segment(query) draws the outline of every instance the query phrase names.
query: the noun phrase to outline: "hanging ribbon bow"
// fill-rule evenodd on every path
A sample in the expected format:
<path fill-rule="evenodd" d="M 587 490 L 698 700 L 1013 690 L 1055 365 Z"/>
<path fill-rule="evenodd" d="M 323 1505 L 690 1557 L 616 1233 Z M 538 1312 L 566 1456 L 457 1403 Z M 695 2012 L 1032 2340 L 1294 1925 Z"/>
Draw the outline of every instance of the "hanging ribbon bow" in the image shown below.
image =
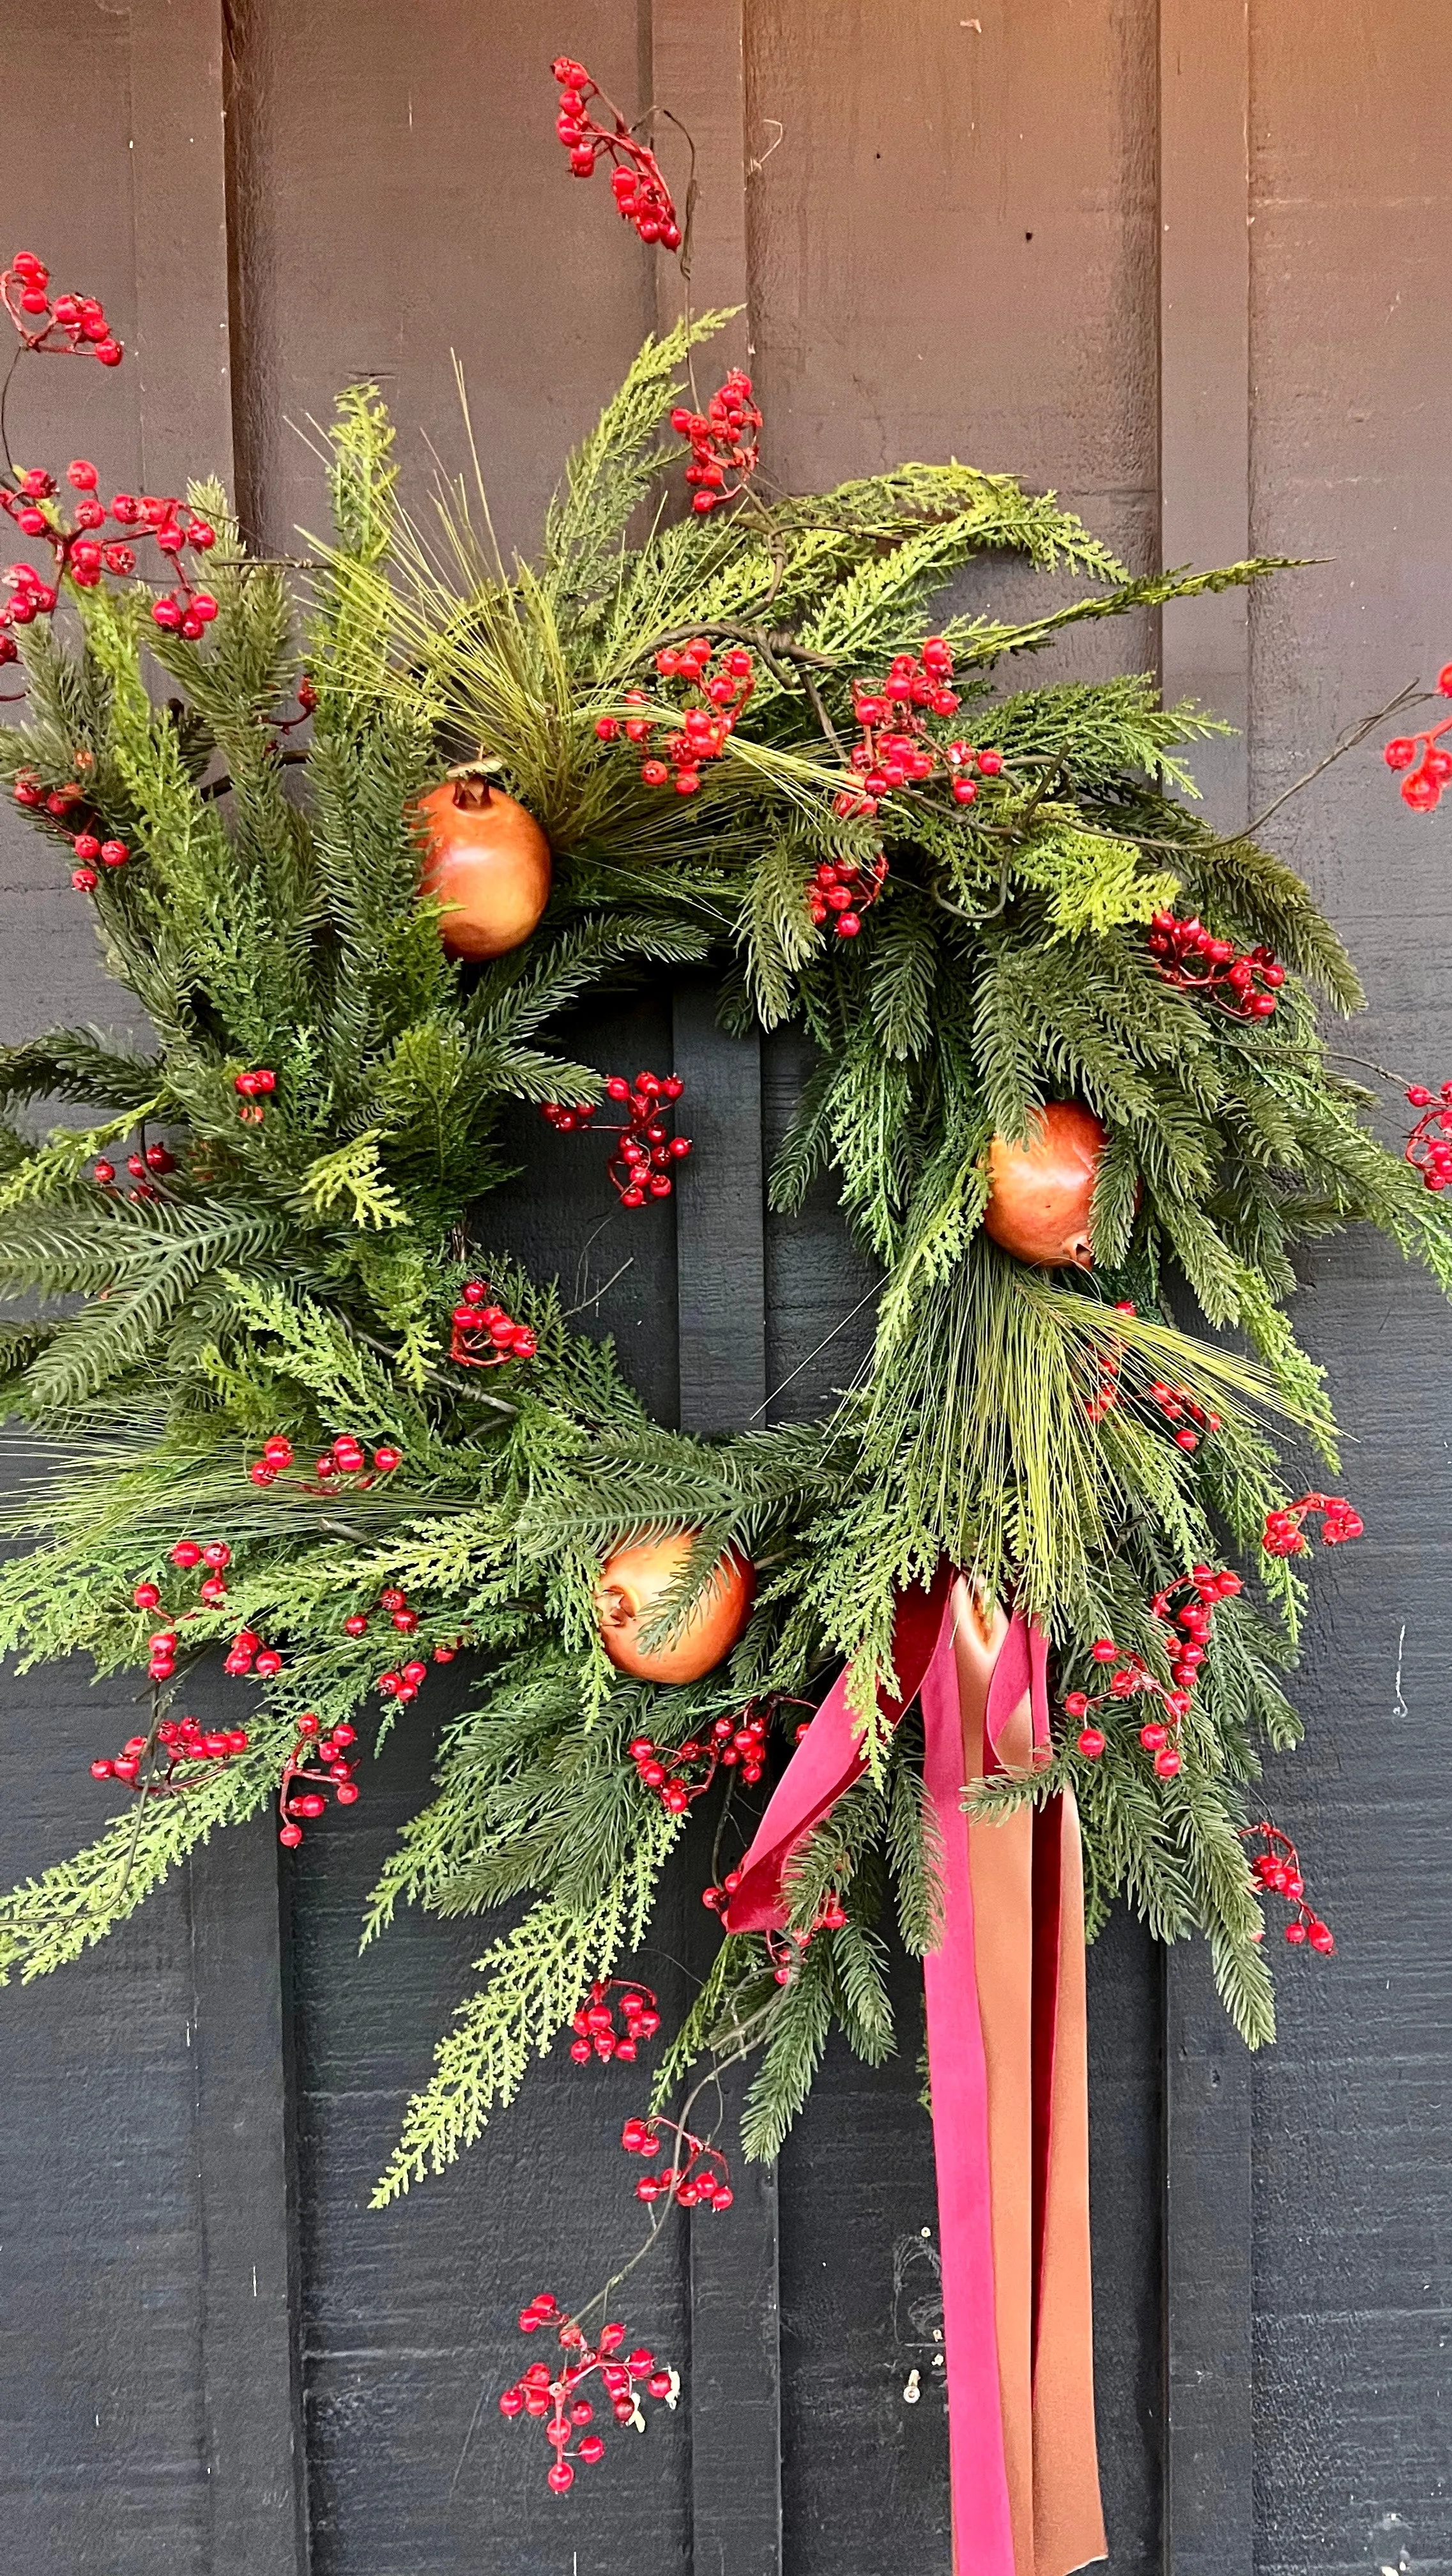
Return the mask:
<path fill-rule="evenodd" d="M 1070 1791 L 992 1822 L 970 1822 L 963 1805 L 968 1782 L 1000 1772 L 1022 1772 L 1050 1752 L 1045 1636 L 1016 1612 L 1011 1619 L 943 1567 L 930 1588 L 900 1595 L 893 1640 L 898 1693 L 879 1702 L 889 1725 L 920 1697 L 925 1731 L 925 1785 L 936 1822 L 944 1906 L 940 1941 L 924 1962 L 942 2265 L 955 2563 L 959 2576 L 1063 2576 L 1105 2555 L 1093 2418 L 1083 1891 L 1077 1812 Z M 789 1912 L 785 1881 L 792 1855 L 865 1767 L 842 1673 L 811 1722 L 764 1814 L 723 1922 L 730 1933 L 784 1929 Z"/>

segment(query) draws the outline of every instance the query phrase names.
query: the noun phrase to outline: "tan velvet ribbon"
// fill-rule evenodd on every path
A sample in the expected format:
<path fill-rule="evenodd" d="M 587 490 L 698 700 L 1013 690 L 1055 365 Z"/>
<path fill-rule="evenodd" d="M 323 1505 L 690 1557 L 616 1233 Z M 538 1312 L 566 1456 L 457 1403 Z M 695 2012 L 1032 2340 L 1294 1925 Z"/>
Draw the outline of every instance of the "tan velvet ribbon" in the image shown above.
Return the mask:
<path fill-rule="evenodd" d="M 1082 1864 L 1077 1813 L 1068 1792 L 1046 1806 L 968 1825 L 977 1991 L 987 2075 L 995 2302 L 1004 2450 L 1016 2576 L 1062 2576 L 1106 2555 L 1095 2447 L 1088 2181 L 1087 2059 Z M 953 1594 L 965 1780 L 1031 1768 L 1035 1754 L 1033 1711 L 1027 1690 L 989 1742 L 986 1723 L 989 1689 L 1009 1624 L 998 1604 L 984 1605 L 962 1581 Z M 957 2576 L 990 2576 L 990 2571 L 960 2568 Z"/>

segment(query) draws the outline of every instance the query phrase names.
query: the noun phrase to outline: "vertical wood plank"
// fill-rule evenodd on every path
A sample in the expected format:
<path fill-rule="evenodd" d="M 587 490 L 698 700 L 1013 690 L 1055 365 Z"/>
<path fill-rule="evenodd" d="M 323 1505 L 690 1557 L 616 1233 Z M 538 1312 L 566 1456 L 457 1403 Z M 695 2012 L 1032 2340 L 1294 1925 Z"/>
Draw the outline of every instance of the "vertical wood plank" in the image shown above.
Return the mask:
<path fill-rule="evenodd" d="M 1165 2442 L 1164 2565 L 1177 2576 L 1250 2576 L 1253 2560 L 1251 2061 L 1220 2007 L 1203 1944 L 1172 1946 L 1165 1967 Z M 1238 561 L 1250 552 L 1248 0 L 1160 0 L 1160 329 L 1161 559 L 1167 565 Z M 1248 819 L 1250 684 L 1249 595 L 1240 591 L 1165 608 L 1160 678 L 1167 702 L 1194 696 L 1238 728 L 1227 741 L 1198 748 L 1195 765 L 1209 816 L 1220 829 L 1236 829 Z"/>
<path fill-rule="evenodd" d="M 681 1428 L 704 1434 L 744 1427 L 766 1400 L 766 1350 L 760 1046 L 725 1037 L 715 1025 L 713 990 L 704 981 L 682 984 L 675 997 L 675 1068 L 686 1083 L 683 1124 L 695 1144 L 702 1187 L 693 1187 L 690 1166 L 676 1204 Z M 693 2227 L 690 2253 L 693 2565 L 697 2576 L 779 2576 L 782 2564 L 779 2208 L 776 2168 L 737 2166 L 732 2242 Z M 656 0 L 652 12 L 652 98 L 687 127 L 696 151 L 689 287 L 674 262 L 658 261 L 658 323 L 665 328 L 686 309 L 742 308 L 709 350 L 709 381 L 750 357 L 746 224 L 744 0 Z M 662 121 L 656 134 L 667 168 L 675 172 L 671 128 Z M 726 2086 L 728 2119 L 739 2108 L 740 2077 Z"/>
<path fill-rule="evenodd" d="M 309 2561 L 298 2354 L 296 2261 L 290 2218 L 293 2109 L 284 2023 L 284 1977 L 275 1843 L 270 1818 L 218 1838 L 188 1871 L 193 1997 L 193 2058 L 199 2163 L 202 2401 L 212 2570 L 232 2576 L 303 2576 Z"/>
<path fill-rule="evenodd" d="M 147 489 L 183 494 L 188 480 L 214 473 L 231 482 L 232 458 L 226 190 L 223 105 L 223 18 L 221 0 L 147 0 L 129 11 L 136 321 L 135 351 L 142 468 Z"/>
<path fill-rule="evenodd" d="M 704 1435 L 744 1427 L 766 1400 L 760 1042 L 728 1038 L 715 1025 L 713 989 L 703 981 L 682 984 L 675 997 L 675 1068 L 686 1085 L 682 1108 L 697 1151 L 683 1178 L 676 1215 L 682 1429 Z M 690 2237 L 692 2507 L 694 2576 L 781 2576 L 782 2560 L 778 2187 L 776 2170 L 734 2160 L 732 2231 L 695 2225 Z M 743 2090 L 739 2075 L 724 2084 L 726 2124 L 735 2120 Z"/>
<path fill-rule="evenodd" d="M 1234 563 L 1250 552 L 1248 114 L 1250 0 L 1160 0 L 1160 459 L 1162 560 L 1166 565 Z M 1162 676 L 1168 701 L 1193 694 L 1237 728 L 1231 739 L 1198 747 L 1194 766 L 1211 818 L 1230 830 L 1246 821 L 1249 712 L 1249 593 L 1239 590 L 1165 607 L 1162 621 Z"/>
<path fill-rule="evenodd" d="M 745 362 L 750 349 L 747 283 L 744 0 L 710 0 L 710 6 L 689 6 L 689 0 L 657 0 L 652 12 L 652 101 L 681 121 L 695 146 L 696 197 L 690 239 L 690 274 L 688 291 L 676 261 L 660 258 L 656 266 L 659 326 L 671 325 L 684 311 L 687 291 L 693 312 L 740 307 L 735 319 L 711 344 L 712 384 L 727 367 Z M 676 194 L 686 155 L 671 126 L 661 118 L 654 139 Z"/>

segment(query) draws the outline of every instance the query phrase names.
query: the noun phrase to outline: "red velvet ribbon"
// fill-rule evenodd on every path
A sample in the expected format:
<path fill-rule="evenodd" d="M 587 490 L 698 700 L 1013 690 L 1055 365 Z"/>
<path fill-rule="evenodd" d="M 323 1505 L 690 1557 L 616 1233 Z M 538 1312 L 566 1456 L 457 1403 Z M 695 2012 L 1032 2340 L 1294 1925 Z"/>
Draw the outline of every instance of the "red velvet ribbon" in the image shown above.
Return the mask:
<path fill-rule="evenodd" d="M 1082 1959 L 1077 1980 L 1078 2046 L 1061 2070 L 1055 2060 L 1064 1940 L 1065 1814 L 1073 1821 L 1073 1900 L 1083 1945 L 1073 1805 L 1054 1799 L 1034 1822 L 1028 1923 L 983 1924 L 989 1950 L 975 1937 L 972 1833 L 965 1811 L 965 1733 L 973 1733 L 984 1772 L 1044 1758 L 1050 1747 L 1046 1637 L 1022 1617 L 983 1619 L 968 1588 L 944 1565 L 929 1588 L 900 1595 L 894 1629 L 895 1692 L 878 1703 L 892 1726 L 920 1696 L 925 1728 L 925 1787 L 936 1817 L 943 1883 L 943 1938 L 924 1962 L 940 2227 L 955 2558 L 959 2576 L 1054 2576 L 1103 2553 L 1093 2452 L 1088 2353 L 1076 2360 L 1075 2306 L 1079 2344 L 1087 2345 L 1087 2120 L 1084 2125 L 1083 2262 L 1076 2276 L 1073 2084 L 1082 2085 Z M 816 1713 L 768 1805 L 722 1923 L 730 1933 L 784 1929 L 789 1911 L 785 1882 L 792 1854 L 866 1768 L 842 1673 Z M 1024 2176 L 994 2175 L 994 2055 L 1024 2069 L 1024 2145 L 1030 2161 L 1027 2283 L 995 2278 L 1024 2202 Z M 1057 2395 L 1071 2379 L 1066 2460 L 1040 2459 L 1053 2434 L 1033 2412 L 1040 2317 L 1053 2319 L 1045 2376 Z M 1006 2025 L 1004 1992 L 981 1992 L 985 1964 L 1023 1937 L 1032 1951 L 1024 1981 L 1032 2029 Z M 978 1662 L 965 1677 L 960 1623 L 977 1618 Z M 996 2122 L 1000 2141 L 1014 2131 L 1011 2077 Z M 1068 2076 L 1071 2116 L 1064 2122 L 1062 2076 Z M 984 1655 L 995 1656 L 983 1693 Z M 1046 2265 L 1060 2266 L 1046 2293 Z"/>

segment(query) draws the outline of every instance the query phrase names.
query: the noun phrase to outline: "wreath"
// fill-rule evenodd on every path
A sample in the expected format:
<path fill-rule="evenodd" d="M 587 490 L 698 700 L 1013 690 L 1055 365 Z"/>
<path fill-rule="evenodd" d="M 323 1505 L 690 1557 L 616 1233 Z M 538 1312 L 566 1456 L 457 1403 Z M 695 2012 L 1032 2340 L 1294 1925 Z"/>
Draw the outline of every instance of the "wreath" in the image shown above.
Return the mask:
<path fill-rule="evenodd" d="M 468 1657 L 469 1705 L 439 1735 L 435 1795 L 406 1826 L 370 1903 L 370 1937 L 404 1904 L 504 1914 L 377 2189 L 383 2203 L 459 2153 L 562 2035 L 577 2057 L 633 2057 L 659 2016 L 630 1970 L 667 1856 L 688 1832 L 731 1857 L 834 1672 L 851 1760 L 832 1800 L 792 1838 L 767 1928 L 730 1930 L 624 2141 L 668 2157 L 643 2199 L 727 2206 L 724 2155 L 670 2111 L 695 2068 L 755 2056 L 741 2145 L 774 2157 L 835 2023 L 870 2062 L 892 2047 L 884 1943 L 933 1952 L 945 1896 L 922 1720 L 905 1714 L 904 1609 L 954 1568 L 1052 1650 L 1053 1722 L 970 1792 L 976 1823 L 1073 1798 L 1083 1823 L 1089 1937 L 1121 1897 L 1166 1941 L 1203 1933 L 1227 2010 L 1252 2047 L 1274 2033 L 1263 1901 L 1284 1899 L 1290 1940 L 1334 1946 L 1263 1803 L 1261 1763 L 1301 1734 L 1282 1676 L 1295 1657 L 1310 1544 L 1357 1536 L 1324 1383 L 1286 1320 L 1294 1246 L 1364 1220 L 1452 1286 L 1452 1233 L 1427 1148 L 1388 1151 L 1317 1015 L 1360 1006 L 1355 969 L 1298 876 L 1248 834 L 1219 835 L 1194 814 L 1185 754 L 1216 720 L 1159 702 L 1153 676 L 1036 682 L 1029 661 L 1071 627 L 1262 579 L 1274 562 L 1136 578 L 1053 496 L 965 466 L 910 464 L 813 496 L 771 489 L 750 380 L 696 385 L 714 314 L 651 340 L 566 470 L 533 563 L 502 561 L 476 477 L 440 484 L 427 522 L 404 507 L 377 390 L 347 390 L 328 436 L 332 531 L 302 576 L 248 551 L 221 489 L 100 499 L 95 468 L 8 470 L 0 502 L 41 563 L 11 569 L 0 651 L 24 685 L 0 773 L 93 912 L 109 971 L 143 1006 L 150 1047 L 67 1029 L 0 1053 L 5 1103 L 68 1102 L 87 1122 L 0 1141 L 0 1288 L 27 1308 L 2 1336 L 6 1410 L 42 1471 L 6 1504 L 0 1648 L 149 1676 L 149 1720 L 93 1766 L 111 1822 L 0 1907 L 3 1967 L 33 1978 L 98 1941 L 210 1833 L 276 1804 L 283 1844 L 358 1795 L 359 1736 L 428 1717 L 431 1666 Z M 821 1418 L 696 1440 L 652 1421 L 615 1360 L 490 1231 L 505 1106 L 524 1101 L 607 1165 L 630 1224 L 713 1175 L 673 1127 L 679 1082 L 571 1061 L 560 1034 L 581 997 L 707 964 L 731 1030 L 799 1029 L 816 1055 L 769 1186 L 787 1212 L 825 1170 L 880 1282 L 872 1357 Z M 671 248 L 656 161 L 565 64 L 561 132 L 577 169 L 613 158 L 622 213 Z M 22 253 L 3 278 L 24 354 L 120 354 L 99 311 Z M 1078 584 L 1036 615 L 937 606 L 962 568 L 1004 554 Z M 620 2404 L 671 2376 L 610 2361 L 542 2298 Z M 526 2374 L 504 2411 L 554 2412 Z M 705 1896 L 730 1922 L 741 1866 Z M 245 1714 L 210 1679 L 219 1650 Z"/>

